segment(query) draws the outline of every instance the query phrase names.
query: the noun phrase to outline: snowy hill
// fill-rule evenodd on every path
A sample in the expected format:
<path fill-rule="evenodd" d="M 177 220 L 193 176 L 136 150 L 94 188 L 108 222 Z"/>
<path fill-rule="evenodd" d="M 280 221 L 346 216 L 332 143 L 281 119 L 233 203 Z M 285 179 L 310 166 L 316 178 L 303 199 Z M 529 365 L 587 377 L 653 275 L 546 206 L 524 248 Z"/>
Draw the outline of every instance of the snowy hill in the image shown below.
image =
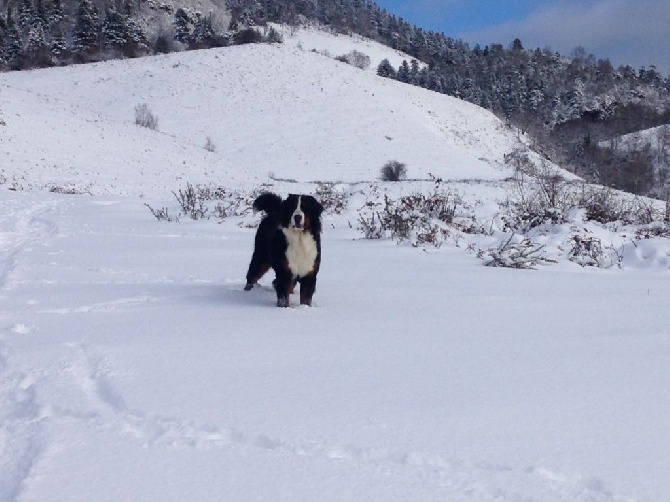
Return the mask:
<path fill-rule="evenodd" d="M 24 73 L 0 74 L 0 382 L 0 502 L 63 501 L 396 501 L 661 501 L 670 493 L 670 420 L 667 305 L 670 250 L 663 226 L 586 220 L 586 207 L 566 207 L 542 220 L 512 226 L 526 206 L 514 209 L 535 185 L 531 176 L 514 172 L 509 153 L 550 173 L 541 188 L 587 192 L 588 187 L 559 181 L 552 166 L 526 150 L 515 134 L 489 113 L 466 103 L 380 78 L 310 50 L 337 55 L 355 49 L 375 57 L 402 57 L 365 41 L 308 31 L 290 35 L 282 46 L 248 46 Z M 344 205 L 324 215 L 323 261 L 313 307 L 275 308 L 270 273 L 250 292 L 243 291 L 257 217 L 246 210 L 251 191 L 266 183 L 279 193 L 322 190 L 328 180 Z M 426 222 L 442 238 L 440 247 L 419 243 L 415 234 L 398 245 L 390 239 L 362 239 L 361 220 L 383 212 L 385 201 L 417 193 L 448 197 L 451 222 Z M 144 203 L 179 214 L 173 193 L 189 183 L 226 187 L 226 200 L 241 203 L 225 218 L 157 222 Z M 505 254 L 504 243 L 520 244 L 531 238 L 546 259 L 533 270 L 484 267 L 482 258 Z M 376 183 L 381 165 L 392 158 L 406 163 L 412 182 Z M 134 107 L 145 102 L 158 119 L 158 131 L 134 125 Z M 650 214 L 655 204 L 601 190 L 594 194 L 641 205 Z M 586 254 L 573 257 L 578 242 Z M 216 151 L 203 148 L 209 137 Z"/>
<path fill-rule="evenodd" d="M 277 177 L 300 180 L 350 181 L 375 180 L 383 163 L 394 159 L 407 164 L 409 177 L 426 178 L 428 173 L 450 179 L 503 179 L 510 172 L 500 168 L 504 155 L 517 144 L 515 137 L 490 113 L 461 101 L 387 80 L 287 42 L 282 45 L 244 46 L 66 68 L 4 74 L 0 80 L 0 105 L 6 124 L 0 137 L 0 151 L 4 152 L 0 174 L 27 186 L 76 185 L 94 193 L 167 196 L 186 180 L 231 185 L 268 179 L 268 172 Z M 134 107 L 145 102 L 159 121 L 157 133 L 134 125 Z M 315 35 L 307 37 L 303 47 L 318 46 L 323 50 L 348 47 L 335 36 L 329 36 L 337 45 L 314 42 Z M 203 150 L 208 136 L 216 147 L 215 154 Z M 382 46 L 376 45 L 373 55 L 382 56 Z M 351 39 L 351 50 L 360 46 L 360 41 Z M 399 57 L 388 48 L 389 57 Z"/>
<path fill-rule="evenodd" d="M 600 142 L 600 146 L 611 146 L 615 148 L 630 149 L 640 149 L 649 144 L 653 150 L 660 151 L 664 150 L 667 151 L 670 146 L 670 125 L 665 125 L 643 130 L 620 136 L 612 140 Z"/>

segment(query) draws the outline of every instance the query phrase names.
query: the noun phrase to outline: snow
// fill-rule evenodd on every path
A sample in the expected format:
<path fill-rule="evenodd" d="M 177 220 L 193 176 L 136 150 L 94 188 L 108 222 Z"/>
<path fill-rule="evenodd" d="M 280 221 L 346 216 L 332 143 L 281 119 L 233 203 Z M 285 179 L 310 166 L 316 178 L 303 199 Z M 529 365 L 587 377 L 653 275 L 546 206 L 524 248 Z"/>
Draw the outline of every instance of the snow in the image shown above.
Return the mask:
<path fill-rule="evenodd" d="M 502 156 L 520 145 L 517 136 L 485 111 L 459 101 L 382 79 L 289 44 L 224 49 L 0 76 L 0 168 L 6 184 L 0 187 L 0 502 L 157 500 L 336 501 L 474 500 L 479 501 L 658 501 L 670 494 L 670 398 L 670 347 L 667 320 L 669 248 L 664 238 L 632 242 L 629 231 L 582 223 L 576 211 L 568 225 L 539 229 L 536 237 L 558 263 L 527 271 L 486 267 L 465 245 L 494 246 L 502 233 L 495 214 L 508 189 Z M 172 192 L 192 181 L 248 190 L 266 181 L 279 193 L 315 191 L 313 180 L 339 181 L 349 198 L 344 213 L 324 215 L 323 259 L 313 306 L 277 309 L 268 273 L 252 291 L 242 291 L 253 242 L 252 215 L 175 223 L 156 221 L 144 203 L 177 211 Z M 434 250 L 363 239 L 355 224 L 382 163 L 392 157 L 407 163 L 411 177 L 443 176 L 496 232 L 488 236 L 467 236 Z M 624 268 L 583 268 L 566 259 L 565 239 L 577 224 L 622 249 Z M 159 118 L 159 132 L 142 129 L 133 124 L 133 106 L 146 101 Z M 379 186 L 393 196 L 433 188 L 431 180 Z M 70 188 L 85 195 L 49 193 L 51 187 Z M 218 152 L 204 151 L 205 136 L 212 137 Z M 299 183 L 268 180 L 267 171 Z"/>
<path fill-rule="evenodd" d="M 95 194 L 117 194 L 168 197 L 175 186 L 187 182 L 238 185 L 263 182 L 271 172 L 274 177 L 301 181 L 336 180 L 351 182 L 376 179 L 383 164 L 392 159 L 407 163 L 409 178 L 425 178 L 429 173 L 449 179 L 502 179 L 510 174 L 502 166 L 503 155 L 519 144 L 515 135 L 490 114 L 473 105 L 373 75 L 346 64 L 288 44 L 278 45 L 242 46 L 64 68 L 4 74 L 0 80 L 0 108 L 6 123 L 0 136 L 1 175 L 20 186 L 72 185 Z M 158 120 L 158 133 L 134 125 L 134 107 L 145 102 Z M 208 136 L 216 147 L 216 153 L 203 149 Z"/>

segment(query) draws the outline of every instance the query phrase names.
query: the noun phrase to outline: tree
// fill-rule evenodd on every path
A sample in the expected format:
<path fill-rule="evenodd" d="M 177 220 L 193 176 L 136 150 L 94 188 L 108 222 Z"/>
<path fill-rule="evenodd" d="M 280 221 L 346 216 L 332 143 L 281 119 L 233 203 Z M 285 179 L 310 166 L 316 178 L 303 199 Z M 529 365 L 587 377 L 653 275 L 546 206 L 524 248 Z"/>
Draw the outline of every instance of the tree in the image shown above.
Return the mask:
<path fill-rule="evenodd" d="M 405 59 L 401 64 L 396 75 L 396 79 L 402 82 L 407 83 L 411 82 L 411 73 L 409 65 Z"/>
<path fill-rule="evenodd" d="M 61 0 L 52 0 L 50 7 L 47 10 L 47 19 L 51 25 L 56 25 L 60 23 L 65 17 L 65 16 L 61 2 Z"/>
<path fill-rule="evenodd" d="M 396 182 L 406 178 L 407 173 L 407 169 L 405 164 L 398 161 L 393 160 L 386 163 L 382 168 L 380 173 L 380 177 L 382 181 L 389 181 Z"/>
<path fill-rule="evenodd" d="M 206 16 L 199 13 L 197 13 L 191 38 L 193 43 L 201 47 L 211 47 L 215 45 L 215 41 L 216 35 L 213 26 L 213 20 L 212 13 Z"/>
<path fill-rule="evenodd" d="M 377 75 L 388 78 L 396 78 L 396 71 L 388 59 L 383 59 L 380 63 L 377 68 Z"/>
<path fill-rule="evenodd" d="M 43 28 L 40 22 L 35 22 L 29 31 L 26 49 L 27 54 L 33 65 L 42 66 L 48 61 L 49 49 Z"/>
<path fill-rule="evenodd" d="M 18 70 L 24 67 L 24 52 L 20 34 L 14 21 L 11 9 L 8 9 L 7 14 L 5 34 L 3 43 L 4 55 L 5 60 L 8 67 L 13 70 Z"/>
<path fill-rule="evenodd" d="M 32 0 L 22 0 L 19 6 L 18 15 L 18 26 L 22 29 L 28 30 L 31 25 L 32 25 L 35 14 L 31 1 Z"/>
<path fill-rule="evenodd" d="M 51 54 L 55 56 L 59 56 L 63 54 L 67 51 L 67 45 L 62 31 L 58 25 L 54 25 L 51 29 L 51 37 L 50 50 Z"/>
<path fill-rule="evenodd" d="M 175 14 L 173 24 L 175 28 L 175 33 L 174 38 L 175 40 L 184 44 L 188 44 L 191 40 L 191 30 L 190 25 L 191 21 L 190 16 L 186 13 L 184 9 L 178 8 Z"/>
<path fill-rule="evenodd" d="M 6 64 L 6 60 L 4 42 L 7 31 L 7 24 L 4 16 L 0 12 L 0 69 Z"/>
<path fill-rule="evenodd" d="M 95 8 L 90 0 L 80 0 L 75 19 L 75 23 L 72 34 L 73 42 L 73 47 L 76 52 L 82 53 L 89 52 L 98 45 L 99 38 L 98 35 L 98 23 L 99 19 Z"/>
<path fill-rule="evenodd" d="M 104 20 L 102 24 L 102 34 L 105 47 L 120 49 L 124 47 L 129 40 L 128 26 L 125 17 L 113 8 L 111 8 L 106 11 Z"/>

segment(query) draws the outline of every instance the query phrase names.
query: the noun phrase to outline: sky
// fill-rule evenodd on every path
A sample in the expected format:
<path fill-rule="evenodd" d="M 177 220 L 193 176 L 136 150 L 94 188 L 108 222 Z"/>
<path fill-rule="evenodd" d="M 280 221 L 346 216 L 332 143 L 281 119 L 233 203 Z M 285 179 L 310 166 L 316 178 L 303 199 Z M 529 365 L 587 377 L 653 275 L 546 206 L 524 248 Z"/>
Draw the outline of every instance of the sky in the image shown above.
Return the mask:
<path fill-rule="evenodd" d="M 654 65 L 665 75 L 670 74 L 670 2 L 665 0 L 416 0 L 377 0 L 378 4 L 391 12 L 424 29 L 442 32 L 448 36 L 462 39 L 472 44 L 478 43 L 483 46 L 493 43 L 508 44 L 518 37 L 528 49 L 549 47 L 562 54 L 570 55 L 579 45 L 598 58 L 609 58 L 615 66 L 628 64 L 636 68 Z"/>

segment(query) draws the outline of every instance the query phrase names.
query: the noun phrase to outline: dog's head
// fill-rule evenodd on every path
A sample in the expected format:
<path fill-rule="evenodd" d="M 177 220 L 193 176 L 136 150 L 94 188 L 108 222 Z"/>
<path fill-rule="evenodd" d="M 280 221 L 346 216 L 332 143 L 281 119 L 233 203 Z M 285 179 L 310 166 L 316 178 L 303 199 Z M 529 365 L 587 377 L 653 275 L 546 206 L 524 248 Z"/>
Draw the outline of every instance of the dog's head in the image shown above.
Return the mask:
<path fill-rule="evenodd" d="M 311 195 L 305 195 L 291 194 L 282 202 L 281 209 L 281 225 L 286 228 L 304 232 L 313 231 L 317 233 L 321 231 L 320 217 L 325 208 Z"/>

